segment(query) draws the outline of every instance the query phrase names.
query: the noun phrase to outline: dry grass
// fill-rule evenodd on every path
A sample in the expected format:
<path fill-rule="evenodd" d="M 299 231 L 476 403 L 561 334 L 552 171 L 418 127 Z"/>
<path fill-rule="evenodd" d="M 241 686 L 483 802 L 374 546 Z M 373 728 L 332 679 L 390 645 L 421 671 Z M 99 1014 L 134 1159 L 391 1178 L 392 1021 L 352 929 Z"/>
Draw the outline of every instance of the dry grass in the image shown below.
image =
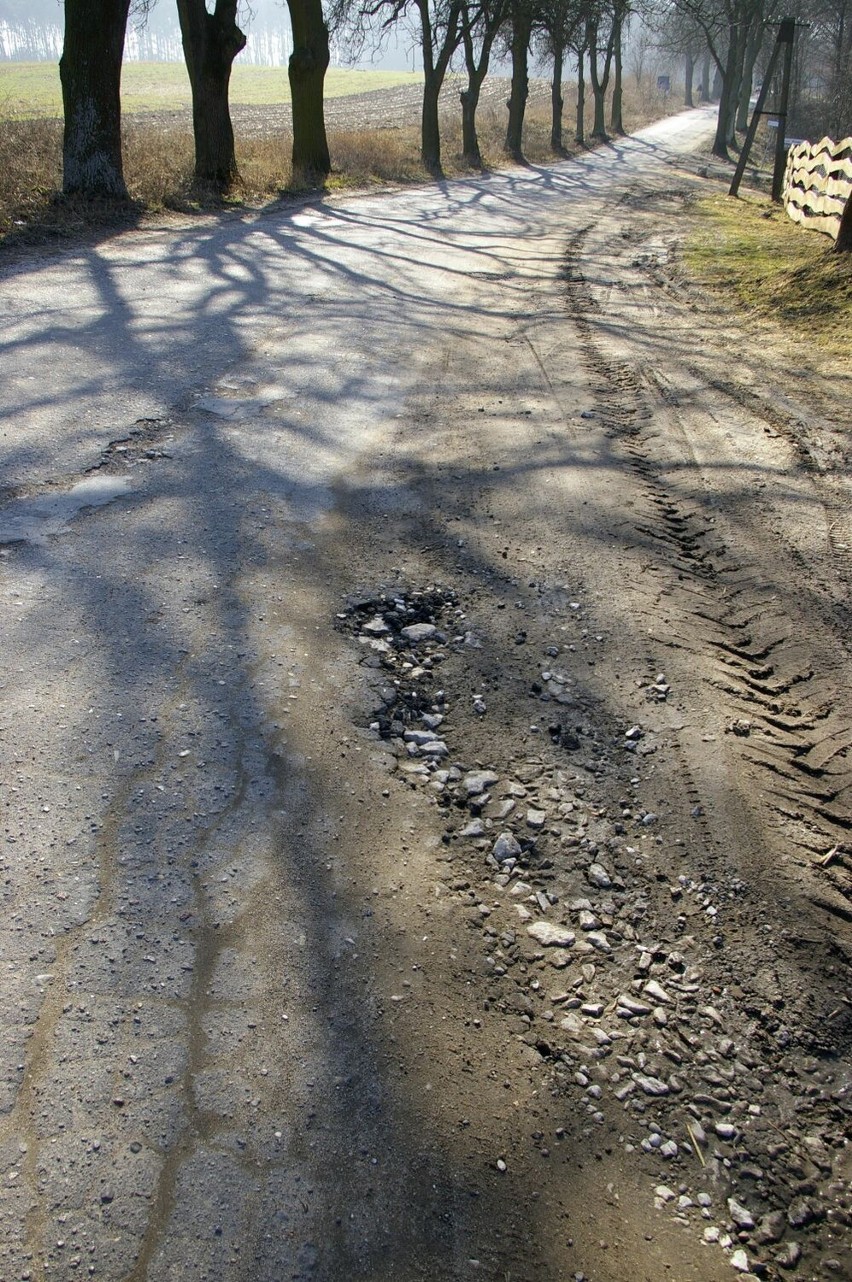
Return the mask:
<path fill-rule="evenodd" d="M 122 223 L 146 211 L 210 209 L 212 203 L 193 187 L 193 142 L 190 127 L 182 120 L 140 114 L 127 118 L 124 129 L 124 170 L 132 207 L 61 200 L 61 122 L 54 119 L 26 119 L 9 114 L 8 103 L 0 139 L 0 241 L 29 240 L 72 234 L 85 224 Z M 392 128 L 329 128 L 333 172 L 326 185 L 333 189 L 429 181 L 419 159 L 419 129 L 413 124 Z M 242 182 L 225 203 L 255 205 L 291 192 L 290 136 L 278 125 L 256 135 L 237 132 L 237 156 Z M 543 82 L 535 82 L 527 110 L 524 148 L 527 159 L 535 164 L 554 161 L 550 143 L 549 87 Z M 509 164 L 503 150 L 507 113 L 493 101 L 481 104 L 479 115 L 480 143 L 485 164 L 493 168 Z M 461 159 L 461 134 L 456 89 L 449 88 L 442 129 L 443 161 L 448 177 L 469 172 Z M 664 115 L 664 106 L 654 94 L 637 95 L 635 87 L 626 93 L 625 118 L 632 128 Z M 572 139 L 576 98 L 572 86 L 565 86 L 564 135 L 567 143 Z M 354 97 L 346 119 L 358 120 L 358 101 Z M 415 117 L 418 91 L 412 88 Z M 504 97 L 502 84 L 495 98 Z"/>
<path fill-rule="evenodd" d="M 39 216 L 61 183 L 61 127 L 58 122 L 49 120 L 21 121 L 12 119 L 5 122 L 0 134 L 0 233 Z"/>

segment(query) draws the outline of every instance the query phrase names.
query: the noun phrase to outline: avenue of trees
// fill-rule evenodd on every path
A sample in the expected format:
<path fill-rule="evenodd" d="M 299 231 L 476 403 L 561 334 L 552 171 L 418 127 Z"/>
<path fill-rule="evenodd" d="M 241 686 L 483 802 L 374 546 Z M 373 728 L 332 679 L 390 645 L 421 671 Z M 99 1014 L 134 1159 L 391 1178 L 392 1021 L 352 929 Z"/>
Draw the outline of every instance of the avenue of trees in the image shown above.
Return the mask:
<path fill-rule="evenodd" d="M 781 17 L 794 14 L 802 21 L 794 67 L 794 99 L 820 102 L 821 132 L 852 133 L 852 0 L 714 0 L 327 0 L 287 0 L 292 37 L 288 71 L 292 98 L 294 175 L 301 179 L 323 179 L 331 167 L 324 120 L 323 85 L 329 63 L 330 29 L 341 47 L 357 52 L 404 26 L 416 42 L 424 69 L 420 157 L 428 172 L 441 174 L 439 95 L 450 68 L 464 74 L 460 100 L 464 157 L 471 166 L 481 165 L 476 116 L 482 85 L 495 56 L 512 67 L 505 141 L 506 153 L 520 158 L 531 59 L 552 69 L 552 147 L 557 155 L 563 150 L 563 82 L 566 65 L 576 68 L 579 97 L 573 136 L 585 143 L 584 100 L 591 93 L 593 109 L 592 139 L 623 133 L 622 96 L 626 47 L 638 80 L 646 53 L 659 67 L 662 51 L 682 68 L 685 106 L 715 98 L 719 103 L 714 152 L 728 158 L 747 126 L 750 97 L 767 63 Z M 120 117 L 120 78 L 129 21 L 141 22 L 156 0 L 64 0 L 64 28 L 60 72 L 64 108 L 63 191 L 120 198 L 126 195 L 122 169 Z M 157 0 L 159 8 L 175 4 L 192 95 L 196 181 L 224 192 L 239 178 L 227 95 L 233 62 L 244 48 L 251 11 L 237 0 Z M 7 0 L 6 7 L 31 20 L 40 0 Z"/>

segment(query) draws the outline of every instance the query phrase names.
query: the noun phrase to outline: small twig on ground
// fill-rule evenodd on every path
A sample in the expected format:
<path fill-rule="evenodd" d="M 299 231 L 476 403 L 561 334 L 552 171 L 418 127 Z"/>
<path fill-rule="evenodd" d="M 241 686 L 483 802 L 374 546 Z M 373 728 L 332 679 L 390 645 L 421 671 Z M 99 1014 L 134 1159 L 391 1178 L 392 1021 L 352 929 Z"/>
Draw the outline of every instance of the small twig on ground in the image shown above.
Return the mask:
<path fill-rule="evenodd" d="M 694 1150 L 703 1168 L 706 1167 L 706 1163 L 702 1153 L 691 1128 L 687 1122 L 686 1128 L 688 1135 Z"/>

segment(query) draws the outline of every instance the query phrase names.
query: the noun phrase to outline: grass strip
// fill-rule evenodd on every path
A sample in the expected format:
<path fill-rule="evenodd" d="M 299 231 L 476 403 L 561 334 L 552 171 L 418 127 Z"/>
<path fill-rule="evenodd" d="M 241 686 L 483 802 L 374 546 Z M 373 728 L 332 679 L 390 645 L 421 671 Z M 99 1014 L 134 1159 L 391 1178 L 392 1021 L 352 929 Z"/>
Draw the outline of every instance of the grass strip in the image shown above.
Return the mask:
<path fill-rule="evenodd" d="M 741 310 L 752 319 L 778 321 L 787 333 L 835 355 L 848 356 L 852 345 L 852 255 L 834 254 L 831 238 L 793 223 L 781 206 L 770 204 L 765 197 L 747 196 L 738 200 L 723 195 L 700 198 L 692 207 L 694 229 L 684 249 L 684 265 L 701 286 L 736 302 Z"/>

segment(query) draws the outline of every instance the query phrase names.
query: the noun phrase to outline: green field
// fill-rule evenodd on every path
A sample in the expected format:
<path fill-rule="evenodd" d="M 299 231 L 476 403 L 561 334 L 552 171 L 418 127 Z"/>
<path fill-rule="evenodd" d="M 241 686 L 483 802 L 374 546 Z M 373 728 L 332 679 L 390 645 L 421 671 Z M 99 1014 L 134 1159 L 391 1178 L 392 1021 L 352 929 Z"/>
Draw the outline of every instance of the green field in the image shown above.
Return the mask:
<path fill-rule="evenodd" d="M 58 67 L 54 62 L 27 63 L 0 62 L 0 117 L 60 116 L 61 98 Z M 122 107 L 125 112 L 161 111 L 189 107 L 191 101 L 189 83 L 185 67 L 180 63 L 125 62 L 122 74 Z M 289 101 L 290 93 L 286 69 L 237 65 L 232 73 L 230 100 L 233 105 L 269 105 Z M 420 73 L 371 71 L 330 68 L 326 76 L 325 93 L 326 98 L 343 97 L 402 84 L 423 83 Z"/>

